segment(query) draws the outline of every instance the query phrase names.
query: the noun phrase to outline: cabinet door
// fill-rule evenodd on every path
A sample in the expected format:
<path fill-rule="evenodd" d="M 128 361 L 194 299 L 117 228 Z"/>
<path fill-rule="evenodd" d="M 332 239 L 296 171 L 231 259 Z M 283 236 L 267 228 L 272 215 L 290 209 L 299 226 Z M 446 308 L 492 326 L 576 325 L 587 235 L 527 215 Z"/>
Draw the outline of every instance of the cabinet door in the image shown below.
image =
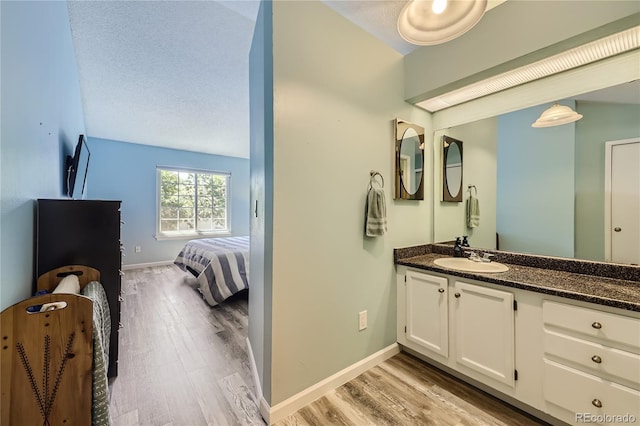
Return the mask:
<path fill-rule="evenodd" d="M 456 362 L 459 364 L 513 387 L 515 378 L 514 357 L 514 298 L 512 293 L 497 290 L 464 282 L 456 281 L 454 287 L 453 307 L 454 311 L 456 351 Z"/>
<path fill-rule="evenodd" d="M 446 278 L 434 276 L 413 271 L 407 271 L 406 278 L 406 294 L 407 320 L 406 336 L 408 340 L 445 357 L 448 357 L 448 319 L 447 286 L 448 282 Z"/>

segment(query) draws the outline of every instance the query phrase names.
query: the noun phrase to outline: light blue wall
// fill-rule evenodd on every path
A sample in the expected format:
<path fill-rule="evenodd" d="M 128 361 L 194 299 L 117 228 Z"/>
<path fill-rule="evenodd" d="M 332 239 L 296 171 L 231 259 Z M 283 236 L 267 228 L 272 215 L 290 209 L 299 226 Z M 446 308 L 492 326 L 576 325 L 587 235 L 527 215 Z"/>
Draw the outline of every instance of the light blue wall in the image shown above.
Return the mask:
<path fill-rule="evenodd" d="M 133 265 L 157 262 L 172 261 L 180 251 L 186 239 L 170 240 L 155 240 L 156 228 L 156 166 L 166 166 L 231 172 L 231 228 L 233 235 L 249 235 L 249 160 L 245 159 L 212 155 L 88 137 L 88 144 L 91 155 L 87 179 L 87 199 L 109 199 L 122 201 L 121 215 L 123 222 L 121 238 L 126 250 L 122 265 Z M 134 253 L 134 246 L 141 246 L 141 253 Z"/>
<path fill-rule="evenodd" d="M 251 241 L 250 258 L 251 296 L 249 300 L 249 328 L 248 337 L 260 382 L 259 397 L 263 396 L 267 402 L 271 400 L 272 307 L 273 271 L 273 168 L 274 134 L 273 79 L 273 36 L 272 5 L 271 1 L 262 1 L 258 14 L 249 58 L 250 102 L 250 179 L 252 207 L 257 211 L 251 215 Z"/>
<path fill-rule="evenodd" d="M 2 309 L 30 296 L 32 290 L 34 267 L 34 224 L 35 198 L 63 198 L 63 167 L 65 155 L 71 154 L 79 134 L 85 131 L 77 68 L 72 41 L 66 2 L 24 2 L 2 1 L 0 5 L 1 15 L 1 208 L 0 305 Z"/>
<path fill-rule="evenodd" d="M 501 250 L 514 251 L 564 257 L 574 257 L 574 222 L 575 124 L 544 128 L 532 128 L 531 124 L 551 103 L 503 115 L 498 118 L 497 199 L 496 218 Z M 561 103 L 575 108 L 575 101 Z"/>

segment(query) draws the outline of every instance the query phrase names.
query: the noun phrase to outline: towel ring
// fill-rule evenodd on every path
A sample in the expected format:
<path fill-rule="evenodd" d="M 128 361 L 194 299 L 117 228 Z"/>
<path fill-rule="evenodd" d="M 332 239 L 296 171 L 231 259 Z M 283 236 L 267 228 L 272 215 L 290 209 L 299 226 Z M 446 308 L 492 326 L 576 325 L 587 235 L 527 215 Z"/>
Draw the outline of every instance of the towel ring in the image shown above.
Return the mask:
<path fill-rule="evenodd" d="M 468 187 L 467 191 L 471 194 L 471 190 L 472 188 L 475 192 L 476 197 L 477 195 L 477 189 L 475 185 L 468 185 Z"/>
<path fill-rule="evenodd" d="M 370 172 L 370 189 L 373 185 L 373 182 L 375 182 L 375 177 L 378 176 L 380 177 L 381 181 L 381 187 L 384 188 L 384 179 L 382 175 L 379 172 L 372 170 Z"/>

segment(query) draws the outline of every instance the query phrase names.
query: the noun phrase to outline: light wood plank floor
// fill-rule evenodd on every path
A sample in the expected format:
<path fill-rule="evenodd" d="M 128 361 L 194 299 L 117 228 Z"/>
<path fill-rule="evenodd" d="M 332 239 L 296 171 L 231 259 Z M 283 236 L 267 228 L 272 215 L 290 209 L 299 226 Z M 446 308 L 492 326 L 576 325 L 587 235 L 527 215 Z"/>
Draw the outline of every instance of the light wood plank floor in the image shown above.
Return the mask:
<path fill-rule="evenodd" d="M 112 381 L 110 409 L 114 426 L 142 425 L 178 426 L 221 425 L 264 425 L 256 406 L 246 345 L 248 327 L 247 294 L 241 294 L 214 308 L 209 307 L 195 290 L 196 280 L 173 265 L 126 271 L 123 279 L 122 328 L 120 337 L 119 376 Z M 332 425 L 376 426 L 381 425 L 498 425 L 511 426 L 544 424 L 482 392 L 442 373 L 409 355 L 401 353 L 328 394 L 281 421 L 278 426 L 301 425 L 317 426 Z"/>

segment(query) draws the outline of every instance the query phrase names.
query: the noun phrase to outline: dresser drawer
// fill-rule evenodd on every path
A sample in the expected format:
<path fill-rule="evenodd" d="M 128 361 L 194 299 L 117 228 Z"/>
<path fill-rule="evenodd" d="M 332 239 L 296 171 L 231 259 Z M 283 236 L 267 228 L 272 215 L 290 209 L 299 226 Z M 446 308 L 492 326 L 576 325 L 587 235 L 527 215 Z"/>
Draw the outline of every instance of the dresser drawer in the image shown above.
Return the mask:
<path fill-rule="evenodd" d="M 543 305 L 543 317 L 545 328 L 556 328 L 571 331 L 590 338 L 596 339 L 606 345 L 616 347 L 622 346 L 633 352 L 640 353 L 640 320 L 606 312 L 544 300 Z"/>
<path fill-rule="evenodd" d="M 558 406 L 576 415 L 586 413 L 596 416 L 624 416 L 640 418 L 640 392 L 630 388 L 610 382 L 551 361 L 544 360 L 544 397 L 546 401 Z"/>
<path fill-rule="evenodd" d="M 621 381 L 635 388 L 640 388 L 640 355 L 626 351 L 555 332 L 547 330 L 544 333 L 544 350 L 546 355 L 557 357 L 577 368 L 583 368 L 598 376 L 604 376 L 615 381 Z"/>

